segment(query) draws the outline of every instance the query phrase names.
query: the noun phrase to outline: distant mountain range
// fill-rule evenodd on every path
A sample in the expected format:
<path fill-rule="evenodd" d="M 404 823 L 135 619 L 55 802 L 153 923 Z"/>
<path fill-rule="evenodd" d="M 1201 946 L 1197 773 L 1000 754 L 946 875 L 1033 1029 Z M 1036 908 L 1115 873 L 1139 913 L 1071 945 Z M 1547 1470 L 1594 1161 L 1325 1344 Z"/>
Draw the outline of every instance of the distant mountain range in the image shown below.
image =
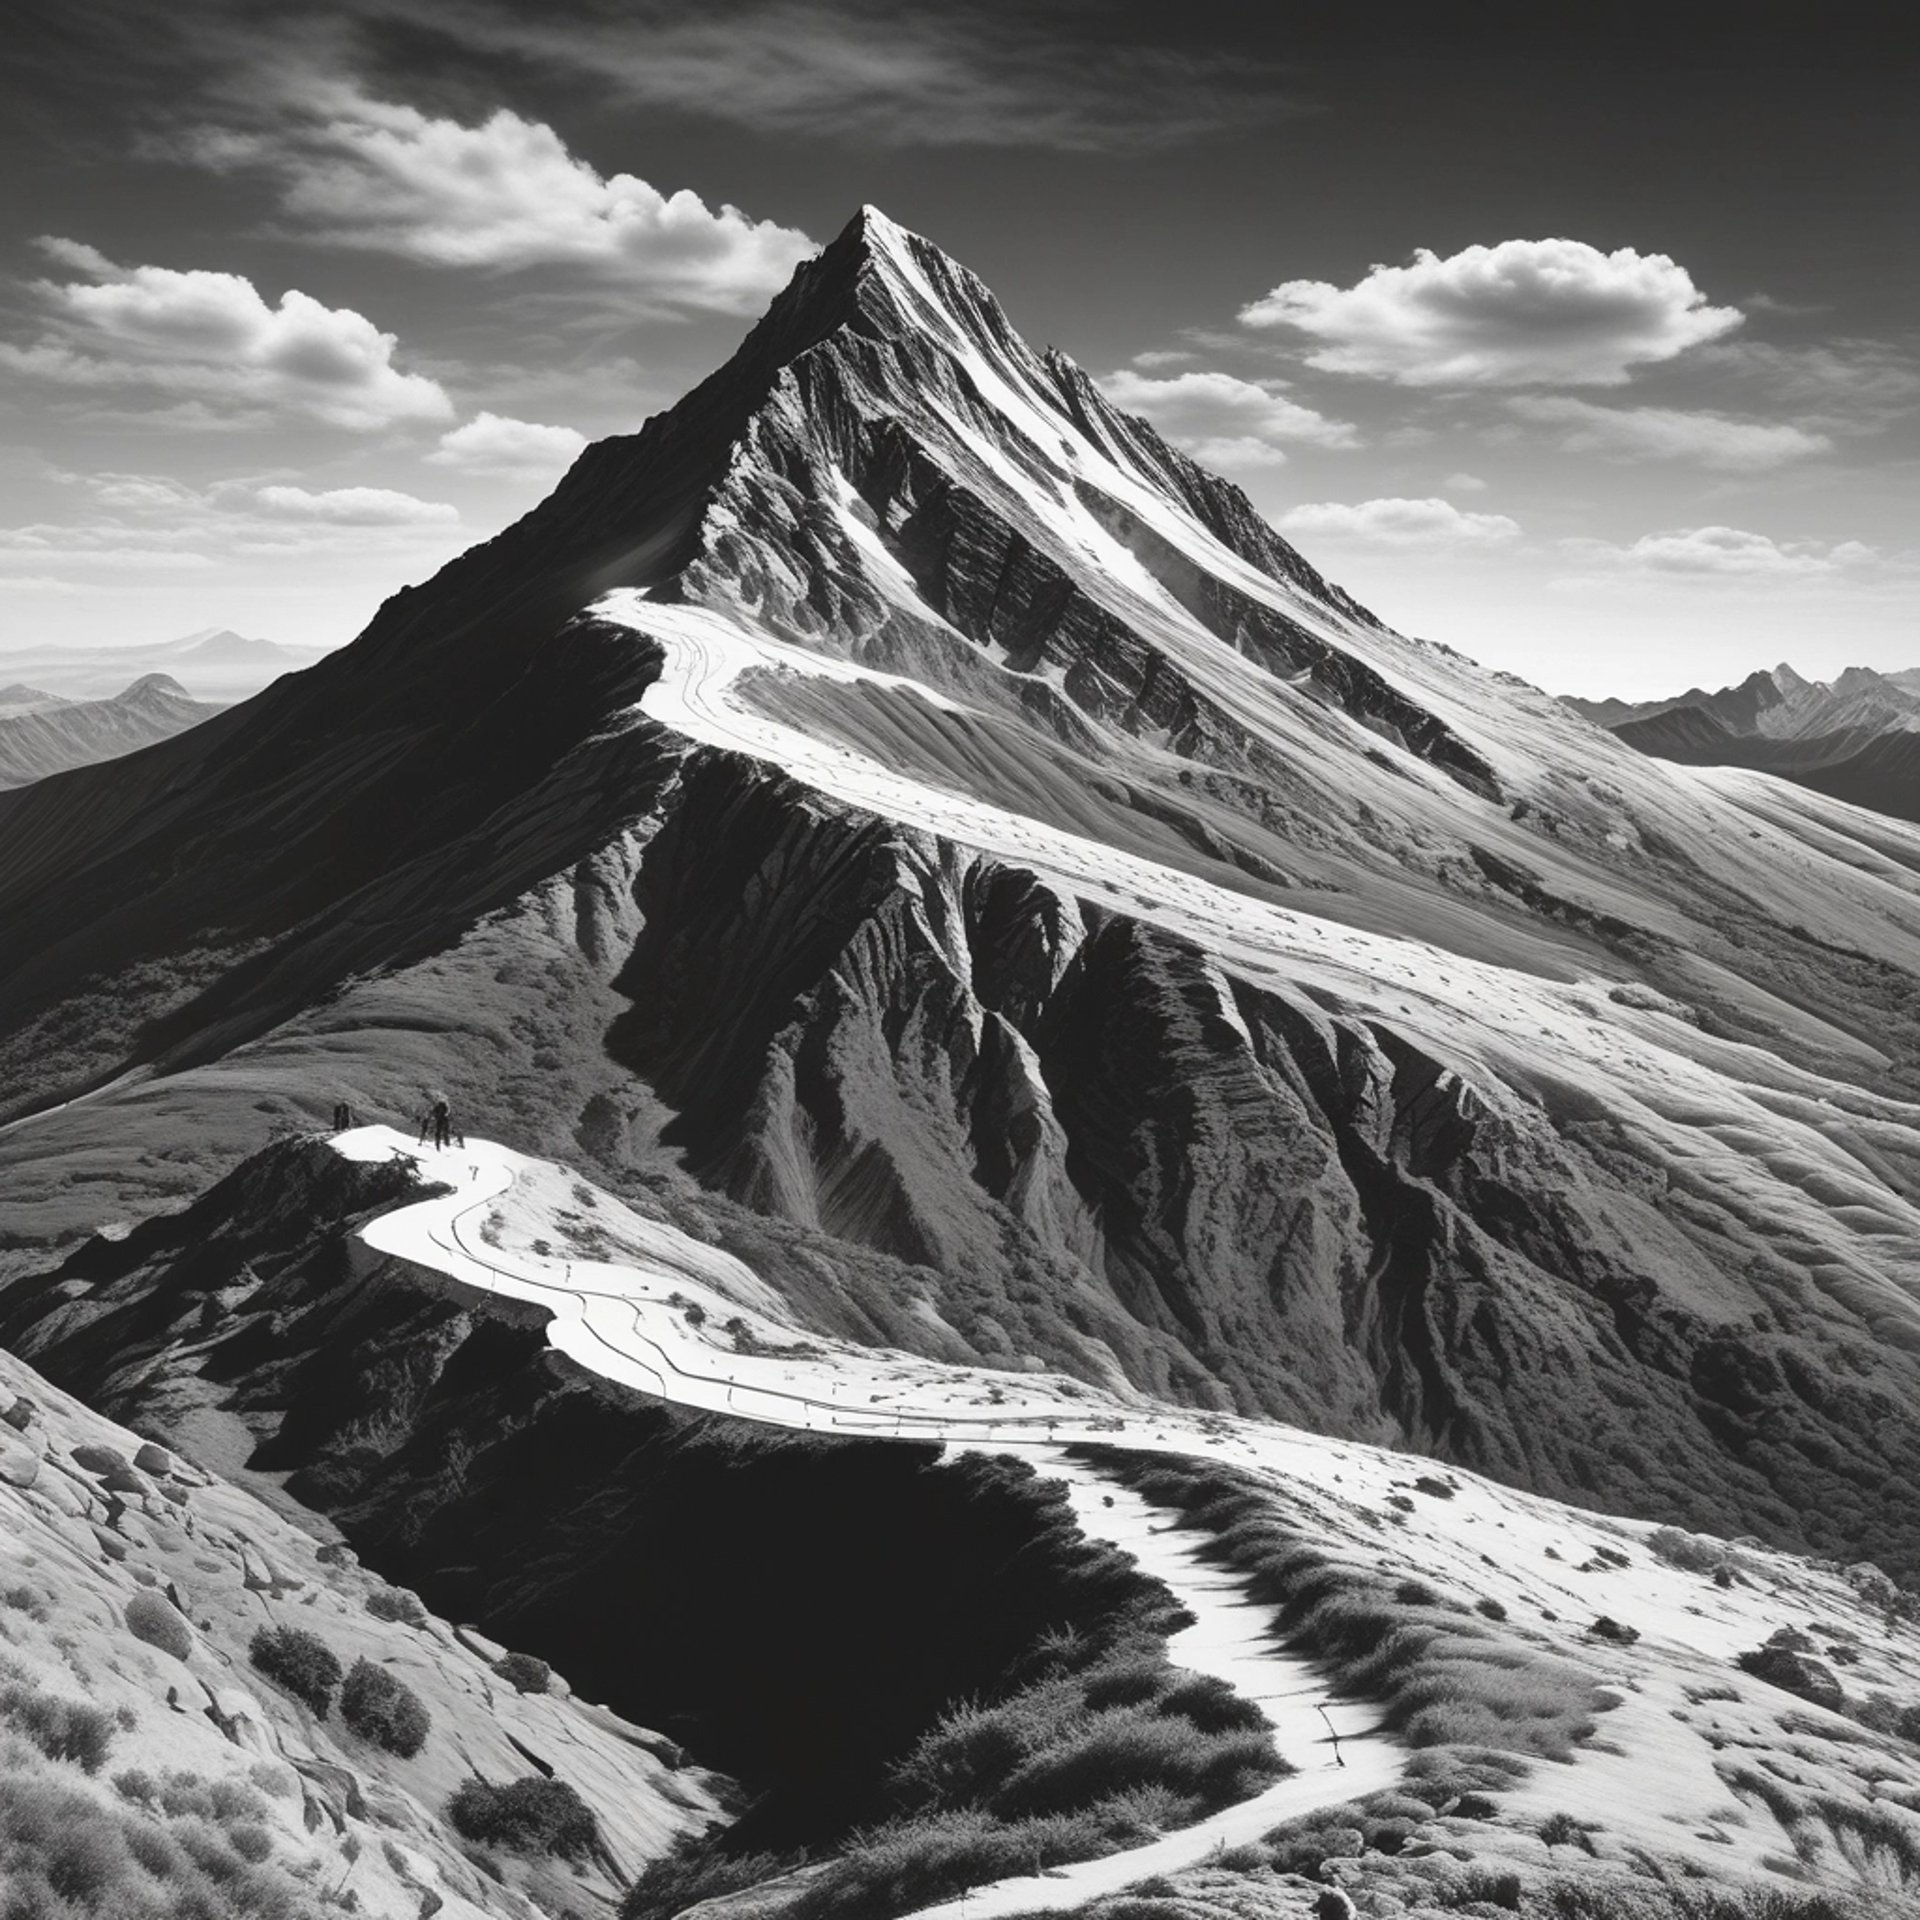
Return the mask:
<path fill-rule="evenodd" d="M 1785 663 L 1712 693 L 1696 688 L 1674 698 L 1641 703 L 1568 697 L 1567 704 L 1640 751 L 1661 759 L 1696 766 L 1740 766 L 1768 772 L 1841 799 L 1907 820 L 1920 820 L 1920 667 L 1885 674 L 1861 667 L 1848 668 L 1830 683 L 1808 680 Z"/>
<path fill-rule="evenodd" d="M 25 648 L 0 647 L 0 682 L 22 684 L 0 685 L 0 714 L 4 714 L 24 685 L 27 693 L 73 700 L 100 700 L 123 692 L 133 680 L 157 673 L 171 677 L 190 698 L 228 704 L 251 697 L 283 674 L 310 666 L 324 655 L 324 649 L 295 647 L 222 629 L 205 629 L 166 643 L 101 647 L 42 645 Z"/>
<path fill-rule="evenodd" d="M 221 704 L 195 701 L 178 681 L 161 672 L 141 677 L 109 700 L 74 700 L 19 683 L 0 687 L 0 788 L 18 787 L 58 772 L 107 760 L 168 738 L 221 712 Z"/>

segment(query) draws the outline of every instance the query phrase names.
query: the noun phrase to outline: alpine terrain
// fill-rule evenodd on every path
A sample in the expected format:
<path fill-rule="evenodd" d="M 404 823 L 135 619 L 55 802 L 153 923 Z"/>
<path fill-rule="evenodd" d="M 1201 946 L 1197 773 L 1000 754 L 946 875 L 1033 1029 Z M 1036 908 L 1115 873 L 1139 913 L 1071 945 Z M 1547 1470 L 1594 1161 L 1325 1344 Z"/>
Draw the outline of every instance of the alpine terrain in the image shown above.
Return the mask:
<path fill-rule="evenodd" d="M 1633 704 L 1615 700 L 1567 702 L 1643 752 L 1684 764 L 1745 766 L 1775 774 L 1835 797 L 1909 820 L 1920 820 L 1920 669 L 1886 675 L 1854 666 L 1829 683 L 1806 680 L 1784 663 L 1713 694 L 1696 688 L 1672 700 Z"/>
<path fill-rule="evenodd" d="M 1696 1920 L 1920 1911 L 1920 824 L 1852 804 L 1866 789 L 1654 746 L 1646 727 L 1789 737 L 1704 704 L 1603 719 L 1384 625 L 1063 355 L 1032 350 L 969 271 L 870 207 L 796 274 L 729 362 L 636 434 L 597 442 L 525 519 L 388 601 L 358 640 L 182 735 L 0 795 L 0 1343 L 23 1407 L 0 1459 L 0 1572 L 0 1738 L 52 1779 L 51 1701 L 127 1708 L 127 1746 L 249 1714 L 262 1775 L 236 1823 L 268 1832 L 279 1911 L 602 1913 L 723 1920 L 1083 1910 L 1121 1920 L 1460 1912 Z M 170 1913 L 153 1860 L 219 1821 L 113 1779 L 60 1780 L 131 1865 L 86 1912 Z M 341 1732 L 276 1639 L 264 1664 L 240 1624 L 330 1638 L 373 1670 Z M 58 1833 L 11 1816 L 0 1861 L 63 1899 Z M 134 1589 L 174 1609 L 185 1652 L 125 1647 Z M 430 1698 L 434 1731 L 396 1748 L 381 1673 Z M 366 1589 L 412 1622 L 363 1649 Z"/>

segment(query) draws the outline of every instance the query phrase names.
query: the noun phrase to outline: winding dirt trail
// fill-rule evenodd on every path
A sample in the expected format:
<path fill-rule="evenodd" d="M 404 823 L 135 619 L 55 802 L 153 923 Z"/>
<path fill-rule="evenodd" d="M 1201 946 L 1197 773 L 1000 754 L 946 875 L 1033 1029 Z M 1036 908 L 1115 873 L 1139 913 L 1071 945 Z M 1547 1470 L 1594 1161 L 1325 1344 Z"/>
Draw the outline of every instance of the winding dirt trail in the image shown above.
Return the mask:
<path fill-rule="evenodd" d="M 799 1342 L 764 1311 L 777 1303 L 737 1261 L 663 1223 L 621 1217 L 635 1263 L 572 1260 L 516 1243 L 512 1210 L 520 1205 L 522 1229 L 539 1219 L 538 1163 L 482 1140 L 439 1153 L 414 1147 L 394 1130 L 371 1126 L 334 1138 L 336 1152 L 368 1162 L 403 1153 L 449 1190 L 373 1219 L 360 1232 L 365 1244 L 478 1288 L 548 1308 L 550 1345 L 603 1376 L 688 1406 L 792 1428 L 942 1441 L 959 1448 L 1017 1452 L 1065 1483 L 1082 1530 L 1128 1553 L 1175 1593 L 1195 1618 L 1167 1646 L 1174 1664 L 1222 1678 L 1265 1712 L 1294 1773 L 1251 1798 L 1139 1847 L 1094 1861 L 992 1883 L 922 1911 L 926 1920 L 969 1920 L 1068 1908 L 1155 1874 L 1176 1871 L 1261 1835 L 1279 1823 L 1395 1784 L 1405 1755 L 1362 1708 L 1330 1699 L 1328 1675 L 1275 1641 L 1269 1608 L 1253 1600 L 1238 1577 L 1204 1559 L 1205 1537 L 1065 1450 L 1071 1440 L 1206 1452 L 1204 1434 L 1170 1432 L 1173 1410 L 1121 1402 L 1049 1377 L 996 1375 L 837 1343 Z M 727 1353 L 705 1334 L 722 1305 L 753 1329 L 752 1351 Z M 689 1319 L 690 1293 L 717 1303 Z"/>

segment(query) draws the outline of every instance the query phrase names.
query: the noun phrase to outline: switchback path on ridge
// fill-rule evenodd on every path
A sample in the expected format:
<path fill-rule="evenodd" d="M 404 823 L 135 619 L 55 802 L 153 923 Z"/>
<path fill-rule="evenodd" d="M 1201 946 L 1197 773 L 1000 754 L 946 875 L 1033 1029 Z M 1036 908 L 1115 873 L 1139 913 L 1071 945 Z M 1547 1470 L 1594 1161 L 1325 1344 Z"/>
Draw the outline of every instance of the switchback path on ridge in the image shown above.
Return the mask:
<path fill-rule="evenodd" d="M 537 1181 L 552 1169 L 487 1140 L 433 1152 L 382 1126 L 335 1136 L 334 1149 L 352 1160 L 413 1159 L 426 1179 L 449 1189 L 377 1217 L 360 1229 L 364 1244 L 483 1290 L 548 1308 L 548 1343 L 594 1373 L 678 1404 L 800 1430 L 857 1433 L 1022 1454 L 1047 1476 L 1064 1480 L 1083 1532 L 1117 1546 L 1170 1588 L 1195 1619 L 1167 1645 L 1175 1664 L 1223 1678 L 1273 1722 L 1278 1749 L 1296 1771 L 1249 1799 L 1137 1847 L 1099 1859 L 988 1884 L 921 1911 L 913 1920 L 976 1920 L 1071 1908 L 1144 1878 L 1189 1867 L 1290 1820 L 1395 1785 L 1405 1751 L 1374 1725 L 1371 1711 L 1331 1699 L 1328 1674 L 1275 1642 L 1269 1607 L 1252 1599 L 1241 1577 L 1204 1559 L 1205 1537 L 1090 1465 L 1067 1457 L 1071 1440 L 1206 1455 L 1222 1441 L 1207 1432 L 1208 1417 L 1111 1398 L 1051 1376 L 995 1374 L 802 1336 L 767 1315 L 778 1301 L 732 1258 L 664 1223 L 621 1218 L 636 1263 L 578 1260 L 516 1244 L 514 1230 L 544 1221 Z M 752 1329 L 751 1352 L 728 1352 L 705 1334 L 729 1306 Z"/>

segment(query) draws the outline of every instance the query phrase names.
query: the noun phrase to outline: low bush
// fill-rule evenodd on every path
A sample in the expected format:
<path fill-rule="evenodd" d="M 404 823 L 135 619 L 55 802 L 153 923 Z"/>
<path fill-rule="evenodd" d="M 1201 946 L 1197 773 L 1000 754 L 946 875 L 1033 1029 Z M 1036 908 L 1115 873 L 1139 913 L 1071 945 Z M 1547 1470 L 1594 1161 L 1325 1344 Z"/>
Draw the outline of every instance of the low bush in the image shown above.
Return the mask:
<path fill-rule="evenodd" d="M 519 1652 L 509 1652 L 494 1666 L 494 1674 L 523 1694 L 544 1694 L 548 1690 L 551 1679 L 551 1668 L 547 1663 L 534 1656 Z"/>
<path fill-rule="evenodd" d="M 1491 1597 L 1483 1597 L 1475 1601 L 1475 1611 L 1484 1617 L 1497 1623 L 1505 1621 L 1508 1616 L 1507 1610 L 1501 1602 Z"/>
<path fill-rule="evenodd" d="M 256 1669 L 300 1700 L 321 1720 L 327 1717 L 333 1691 L 343 1675 L 339 1660 L 318 1635 L 300 1628 L 282 1626 L 258 1628 L 249 1646 L 249 1660 Z"/>
<path fill-rule="evenodd" d="M 1006 1823 L 977 1808 L 926 1814 L 856 1838 L 849 1850 L 806 1886 L 788 1910 L 789 1920 L 882 1920 L 1003 1877 L 1034 1872 L 1118 1850 L 1093 1813 L 1066 1815 Z"/>
<path fill-rule="evenodd" d="M 158 1593 L 143 1588 L 128 1600 L 123 1615 L 126 1627 L 136 1638 L 182 1661 L 189 1658 L 194 1646 L 192 1631 L 177 1609 Z"/>
<path fill-rule="evenodd" d="M 1845 1693 L 1836 1675 L 1823 1662 L 1805 1653 L 1772 1643 L 1736 1656 L 1735 1664 L 1742 1670 L 1763 1681 L 1831 1711 L 1841 1711 L 1845 1705 Z"/>
<path fill-rule="evenodd" d="M 11 1920 L 212 1920 L 322 1920 L 323 1906 L 269 1864 L 261 1848 L 264 1830 L 249 1831 L 243 1840 L 191 1820 L 173 1831 L 136 1812 L 62 1785 L 56 1778 L 14 1769 L 0 1775 L 0 1909 Z"/>
<path fill-rule="evenodd" d="M 1605 1699 L 1588 1670 L 1501 1633 L 1492 1617 L 1445 1617 L 1412 1596 L 1429 1592 L 1425 1582 L 1401 1579 L 1329 1555 L 1290 1526 L 1283 1497 L 1242 1473 L 1203 1462 L 1086 1450 L 1101 1465 L 1155 1501 L 1176 1506 L 1217 1536 L 1211 1555 L 1248 1573 L 1253 1595 L 1276 1608 L 1281 1632 L 1334 1667 L 1342 1687 L 1386 1701 L 1389 1720 L 1415 1748 L 1453 1747 L 1566 1759 L 1595 1732 Z"/>
<path fill-rule="evenodd" d="M 621 1920 L 671 1920 L 702 1902 L 749 1888 L 790 1870 L 800 1862 L 800 1856 L 759 1853 L 727 1854 L 702 1846 L 699 1835 L 683 1834 L 667 1854 L 645 1865 L 624 1898 L 620 1910 Z"/>
<path fill-rule="evenodd" d="M 113 1716 L 103 1709 L 84 1702 L 66 1700 L 41 1689 L 21 1677 L 0 1678 L 0 1723 L 14 1728 L 51 1760 L 74 1763 L 89 1775 L 97 1773 L 109 1755 L 115 1726 Z"/>
<path fill-rule="evenodd" d="M 382 1621 L 416 1627 L 423 1625 L 428 1618 L 427 1610 L 418 1595 L 404 1589 L 385 1587 L 375 1589 L 366 1596 L 365 1609 L 373 1617 Z"/>
<path fill-rule="evenodd" d="M 586 1856 L 598 1842 L 597 1822 L 578 1793 L 564 1782 L 533 1775 L 497 1787 L 477 1777 L 464 1781 L 450 1800 L 447 1813 L 456 1831 L 471 1841 L 529 1855 L 547 1854 L 576 1859 Z"/>
<path fill-rule="evenodd" d="M 1603 1615 L 1596 1618 L 1586 1630 L 1590 1636 L 1623 1645 L 1632 1644 L 1640 1637 L 1638 1630 L 1615 1620 L 1609 1616 Z"/>
<path fill-rule="evenodd" d="M 341 1690 L 340 1703 L 342 1717 L 353 1732 L 386 1750 L 406 1758 L 418 1753 L 432 1727 L 429 1711 L 410 1686 L 383 1668 L 363 1658 L 356 1661 Z"/>

